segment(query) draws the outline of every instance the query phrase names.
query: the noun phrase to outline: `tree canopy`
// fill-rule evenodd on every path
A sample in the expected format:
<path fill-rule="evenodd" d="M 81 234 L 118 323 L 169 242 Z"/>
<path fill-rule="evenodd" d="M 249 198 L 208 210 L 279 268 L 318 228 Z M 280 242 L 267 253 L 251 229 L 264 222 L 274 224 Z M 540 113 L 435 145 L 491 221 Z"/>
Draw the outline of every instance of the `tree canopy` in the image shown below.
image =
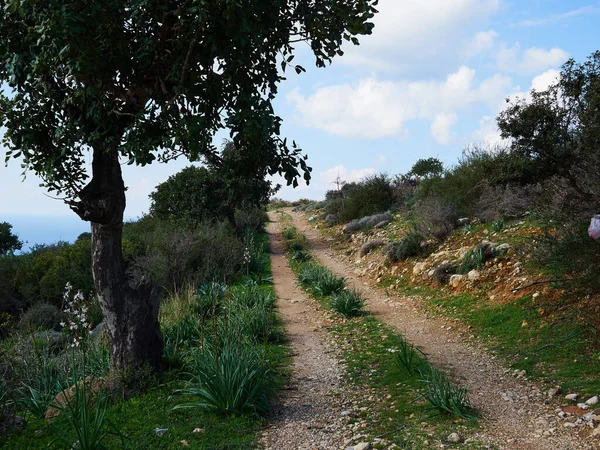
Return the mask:
<path fill-rule="evenodd" d="M 255 148 L 266 148 L 261 161 L 270 173 L 282 172 L 290 184 L 302 173 L 308 180 L 309 171 L 298 149 L 279 138 L 281 119 L 274 114 L 271 103 L 284 76 L 280 68 L 292 64 L 294 42 L 309 41 L 318 66 L 323 66 L 339 53 L 343 39 L 356 40 L 355 35 L 370 33 L 372 25 L 368 21 L 374 14 L 374 0 L 251 0 L 178 1 L 140 0 L 58 1 L 10 0 L 0 15 L 0 80 L 8 84 L 11 94 L 2 96 L 0 121 L 7 129 L 4 141 L 9 147 L 7 157 L 22 157 L 27 167 L 43 177 L 49 189 L 75 196 L 80 192 L 87 177 L 85 154 L 89 148 L 115 149 L 131 163 L 145 165 L 157 160 L 166 161 L 181 155 L 194 161 L 204 157 L 210 160 L 217 153 L 212 141 L 215 131 L 228 127 L 237 146 L 242 141 Z M 299 72 L 305 70 L 299 66 L 292 66 Z"/>
<path fill-rule="evenodd" d="M 21 249 L 23 243 L 19 240 L 18 236 L 12 233 L 12 225 L 7 222 L 0 222 L 0 255 L 5 255 Z"/>
<path fill-rule="evenodd" d="M 162 342 L 158 320 L 158 301 L 151 286 L 131 286 L 125 271 L 122 253 L 122 232 L 126 189 L 120 166 L 122 160 L 141 166 L 182 156 L 217 166 L 222 162 L 212 139 L 218 130 L 228 129 L 235 148 L 245 150 L 242 167 L 258 168 L 269 174 L 282 173 L 288 184 L 297 185 L 299 177 L 310 178 L 310 170 L 299 148 L 280 137 L 281 118 L 275 114 L 272 103 L 287 65 L 302 73 L 304 68 L 292 64 L 296 43 L 307 43 L 320 68 L 340 54 L 343 40 L 358 43 L 356 36 L 371 33 L 377 0 L 94 0 L 4 0 L 0 11 L 0 80 L 9 90 L 0 94 L 0 125 L 6 129 L 3 141 L 8 149 L 6 158 L 22 158 L 25 168 L 41 176 L 48 189 L 65 194 L 72 209 L 84 220 L 91 222 L 93 267 L 96 290 L 106 318 L 105 325 L 113 344 L 112 364 L 119 367 L 148 362 L 154 366 L 160 365 Z M 91 174 L 87 156 L 92 154 Z"/>
<path fill-rule="evenodd" d="M 438 176 L 442 174 L 444 170 L 443 164 L 438 158 L 430 157 L 431 158 L 417 160 L 411 169 L 408 175 L 413 175 L 419 177 L 425 177 Z"/>
<path fill-rule="evenodd" d="M 578 63 L 572 59 L 562 66 L 559 79 L 545 91 L 532 91 L 530 99 L 518 99 L 509 105 L 497 118 L 502 137 L 510 139 L 509 151 L 499 155 L 502 162 L 501 181 L 525 184 L 543 180 L 556 176 L 566 179 L 578 194 L 589 199 L 598 193 L 597 183 L 600 179 L 590 167 L 597 167 L 600 144 L 600 50 L 590 55 L 586 62 Z"/>

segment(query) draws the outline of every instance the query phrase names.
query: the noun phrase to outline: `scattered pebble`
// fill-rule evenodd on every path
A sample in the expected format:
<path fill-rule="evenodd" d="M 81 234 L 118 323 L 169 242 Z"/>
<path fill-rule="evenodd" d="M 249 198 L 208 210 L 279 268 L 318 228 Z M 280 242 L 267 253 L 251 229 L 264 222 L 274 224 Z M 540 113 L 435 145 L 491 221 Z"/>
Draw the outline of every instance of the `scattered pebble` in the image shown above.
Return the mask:
<path fill-rule="evenodd" d="M 567 394 L 565 397 L 566 400 L 575 401 L 579 398 L 579 395 L 575 393 L 569 393 L 571 394 Z"/>

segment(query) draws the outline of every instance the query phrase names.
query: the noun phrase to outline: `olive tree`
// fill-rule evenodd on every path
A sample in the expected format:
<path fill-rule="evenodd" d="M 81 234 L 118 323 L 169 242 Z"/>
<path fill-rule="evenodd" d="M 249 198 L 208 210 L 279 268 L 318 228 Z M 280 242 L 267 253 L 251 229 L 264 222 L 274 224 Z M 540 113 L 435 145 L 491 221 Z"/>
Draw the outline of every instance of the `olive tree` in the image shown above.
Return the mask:
<path fill-rule="evenodd" d="M 292 64 L 296 44 L 307 43 L 320 68 L 341 52 L 344 39 L 358 44 L 357 36 L 371 33 L 376 0 L 4 0 L 0 1 L 0 84 L 5 86 L 0 98 L 0 126 L 5 127 L 6 158 L 21 158 L 26 168 L 40 176 L 49 190 L 63 193 L 73 211 L 91 224 L 93 273 L 97 293 L 106 318 L 106 328 L 112 341 L 112 363 L 116 368 L 146 362 L 156 367 L 161 361 L 162 342 L 158 320 L 158 301 L 147 286 L 130 286 L 123 263 L 121 240 L 126 188 L 121 169 L 121 161 L 142 166 L 183 156 L 192 161 L 213 159 L 218 153 L 212 142 L 216 131 L 227 128 L 235 145 L 249 149 L 261 149 L 260 161 L 270 174 L 281 173 L 289 184 L 296 185 L 300 175 L 309 180 L 309 169 L 299 148 L 280 137 L 281 120 L 271 107 L 285 68 Z M 297 73 L 305 69 L 293 65 Z M 90 154 L 91 167 L 85 162 Z"/>

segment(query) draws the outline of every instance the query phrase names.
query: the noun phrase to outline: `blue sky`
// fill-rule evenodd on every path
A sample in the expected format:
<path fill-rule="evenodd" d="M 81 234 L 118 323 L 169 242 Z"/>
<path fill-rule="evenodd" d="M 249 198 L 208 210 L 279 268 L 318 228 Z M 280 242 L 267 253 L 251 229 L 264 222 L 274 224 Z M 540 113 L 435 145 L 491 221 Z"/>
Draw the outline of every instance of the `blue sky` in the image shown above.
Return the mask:
<path fill-rule="evenodd" d="M 312 183 L 294 190 L 285 187 L 277 196 L 289 199 L 322 198 L 338 175 L 347 181 L 358 180 L 366 174 L 381 172 L 394 174 L 407 172 L 417 159 L 436 156 L 447 165 L 453 165 L 467 145 L 491 145 L 500 142 L 494 118 L 506 106 L 506 97 L 526 96 L 531 88 L 544 89 L 557 75 L 561 64 L 571 57 L 581 61 L 600 47 L 600 2 L 588 1 L 533 0 L 525 1 L 492 0 L 381 0 L 373 35 L 362 38 L 360 47 L 344 46 L 345 54 L 325 69 L 317 69 L 307 48 L 299 44 L 296 60 L 305 66 L 307 73 L 298 76 L 292 70 L 280 88 L 275 104 L 276 111 L 284 120 L 283 135 L 296 141 L 309 157 L 313 172 Z M 42 216 L 75 216 L 61 201 L 47 197 L 37 178 L 29 173 L 23 183 L 19 161 L 11 161 L 8 167 L 0 166 L 0 218 L 28 214 L 33 222 L 43 224 Z M 184 160 L 165 165 L 158 164 L 143 168 L 123 167 L 128 191 L 127 217 L 137 217 L 149 209 L 148 195 L 156 185 L 187 165 Z"/>

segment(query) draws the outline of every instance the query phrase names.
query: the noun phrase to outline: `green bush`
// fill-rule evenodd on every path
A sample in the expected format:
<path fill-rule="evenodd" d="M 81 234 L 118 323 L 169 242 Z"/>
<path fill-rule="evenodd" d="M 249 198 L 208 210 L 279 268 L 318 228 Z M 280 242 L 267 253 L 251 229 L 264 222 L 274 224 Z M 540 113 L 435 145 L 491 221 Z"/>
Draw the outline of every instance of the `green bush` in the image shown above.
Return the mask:
<path fill-rule="evenodd" d="M 393 190 L 388 176 L 384 174 L 380 174 L 367 177 L 359 183 L 347 183 L 341 189 L 339 194 L 333 195 L 329 195 L 330 199 L 326 203 L 326 214 L 332 214 L 336 216 L 340 222 L 345 222 L 389 210 L 392 205 L 393 197 Z"/>
<path fill-rule="evenodd" d="M 543 238 L 534 243 L 530 243 L 525 250 L 531 252 L 542 266 L 549 276 L 558 279 L 567 279 L 569 288 L 574 292 L 586 295 L 594 294 L 600 292 L 600 242 L 588 237 L 587 230 L 590 221 L 579 222 L 572 226 L 563 228 L 559 234 L 553 229 L 549 229 Z M 590 312 L 583 311 L 583 313 L 594 314 Z"/>
<path fill-rule="evenodd" d="M 198 397 L 200 401 L 177 404 L 176 409 L 197 407 L 213 409 L 220 412 L 230 414 L 247 414 L 266 413 L 270 408 L 269 397 L 272 391 L 273 383 L 269 366 L 262 352 L 248 345 L 237 345 L 230 343 L 226 343 L 222 346 L 206 345 L 196 350 L 192 354 L 190 364 L 193 377 L 187 384 L 186 388 L 178 391 L 179 393 Z"/>
<path fill-rule="evenodd" d="M 301 284 L 308 290 L 314 294 L 321 296 L 327 296 L 339 292 L 345 288 L 345 278 L 337 277 L 325 268 L 315 264 L 308 264 L 303 267 L 298 275 L 298 278 Z"/>
<path fill-rule="evenodd" d="M 235 223 L 238 230 L 250 230 L 254 232 L 263 232 L 265 225 L 269 220 L 268 216 L 265 210 L 256 206 L 255 208 L 251 208 L 242 210 L 239 209 L 235 211 Z"/>
<path fill-rule="evenodd" d="M 424 254 L 426 249 L 422 245 L 424 238 L 421 234 L 414 232 L 410 232 L 400 241 L 388 245 L 386 249 L 386 255 L 389 261 L 394 262 L 408 259 L 406 258 L 415 257 Z"/>
<path fill-rule="evenodd" d="M 42 303 L 30 307 L 22 316 L 20 326 L 23 331 L 34 330 L 52 330 L 59 331 L 63 329 L 61 322 L 66 322 L 67 318 L 66 314 L 53 305 Z"/>
<path fill-rule="evenodd" d="M 129 270 L 130 274 L 134 280 L 141 280 L 147 277 L 166 291 L 176 292 L 189 285 L 214 281 L 230 281 L 242 271 L 244 260 L 244 245 L 236 236 L 232 229 L 224 223 L 204 224 L 197 227 L 183 227 L 179 224 L 168 222 L 158 222 L 146 239 L 147 253 L 136 257 Z"/>
<path fill-rule="evenodd" d="M 355 317 L 363 314 L 363 308 L 365 304 L 365 300 L 356 290 L 343 290 L 333 294 L 329 304 L 330 308 L 342 315 L 346 317 Z"/>

